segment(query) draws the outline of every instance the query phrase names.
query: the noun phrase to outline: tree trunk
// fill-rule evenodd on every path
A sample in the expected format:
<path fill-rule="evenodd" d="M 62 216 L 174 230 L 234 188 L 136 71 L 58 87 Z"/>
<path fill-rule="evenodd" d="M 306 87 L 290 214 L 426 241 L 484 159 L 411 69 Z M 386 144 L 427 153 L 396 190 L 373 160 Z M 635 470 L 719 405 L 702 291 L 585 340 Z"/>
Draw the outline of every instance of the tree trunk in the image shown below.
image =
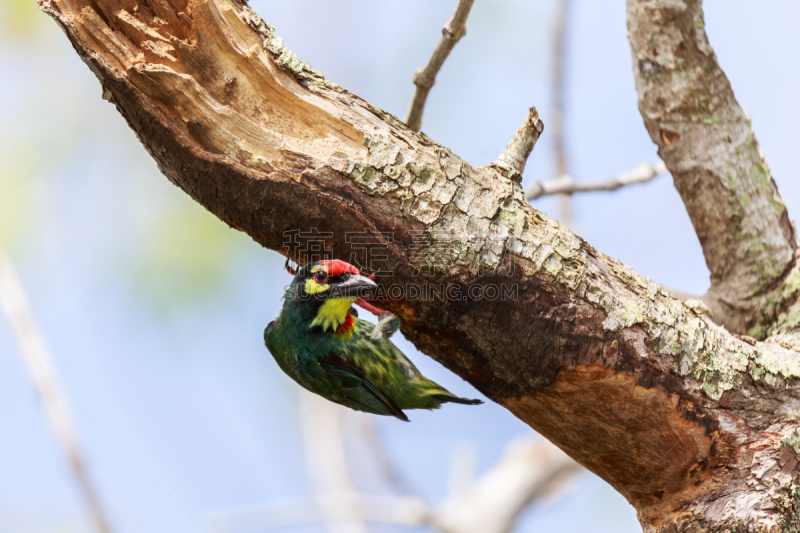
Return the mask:
<path fill-rule="evenodd" d="M 281 38 L 248 7 L 234 0 L 39 0 L 40 7 L 54 17 L 103 86 L 103 95 L 117 107 L 167 177 L 220 218 L 263 245 L 306 261 L 309 241 L 323 239 L 335 256 L 392 274 L 377 278 L 389 298 L 381 304 L 401 317 L 403 333 L 423 352 L 434 357 L 607 481 L 634 505 L 646 531 L 798 531 L 798 434 L 796 429 L 800 356 L 791 321 L 778 318 L 795 302 L 794 234 L 755 144 L 732 109 L 735 102 L 700 28 L 680 21 L 701 13 L 699 2 L 629 0 L 629 20 L 643 111 L 680 188 L 707 190 L 689 210 L 704 242 L 710 266 L 723 248 L 726 262 L 748 261 L 749 268 L 770 263 L 769 276 L 717 272 L 720 283 L 734 275 L 765 284 L 757 295 L 781 293 L 780 303 L 753 322 L 735 317 L 726 323 L 739 333 L 763 326 L 763 341 L 735 336 L 531 207 L 519 186 L 502 166 L 473 167 L 422 134 L 414 133 L 393 117 L 334 84 L 283 47 Z M 675 76 L 681 66 L 638 57 L 683 30 L 695 33 L 687 51 L 705 54 L 713 102 L 721 93 L 734 147 L 713 156 L 730 163 L 736 183 L 759 185 L 750 208 L 728 214 L 748 229 L 754 217 L 764 217 L 763 233 L 751 236 L 767 250 L 759 254 L 728 235 L 729 224 L 704 222 L 716 200 L 730 206 L 738 186 L 725 189 L 720 168 L 690 163 L 679 146 L 706 138 L 687 114 L 661 120 L 649 116 L 675 107 L 641 85 L 669 82 L 648 77 L 650 61 L 661 68 L 653 76 Z M 385 250 L 371 259 L 363 246 L 353 246 L 351 232 L 366 233 Z M 708 125 L 717 146 L 729 142 L 721 126 Z M 655 30 L 640 21 L 649 17 L 677 25 Z M 423 287 L 429 298 L 413 298 L 407 289 Z M 722 294 L 738 310 L 742 294 Z M 431 286 L 446 292 L 430 295 Z"/>

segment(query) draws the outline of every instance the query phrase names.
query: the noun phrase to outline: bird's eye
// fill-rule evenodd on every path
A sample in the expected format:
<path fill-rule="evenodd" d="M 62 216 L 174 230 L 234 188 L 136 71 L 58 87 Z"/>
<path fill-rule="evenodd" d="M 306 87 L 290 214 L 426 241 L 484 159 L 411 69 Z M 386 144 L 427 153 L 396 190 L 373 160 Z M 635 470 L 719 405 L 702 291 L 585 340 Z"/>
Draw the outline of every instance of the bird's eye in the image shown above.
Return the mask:
<path fill-rule="evenodd" d="M 324 271 L 317 271 L 314 277 L 314 280 L 319 284 L 323 284 L 327 282 L 328 280 L 328 273 Z"/>

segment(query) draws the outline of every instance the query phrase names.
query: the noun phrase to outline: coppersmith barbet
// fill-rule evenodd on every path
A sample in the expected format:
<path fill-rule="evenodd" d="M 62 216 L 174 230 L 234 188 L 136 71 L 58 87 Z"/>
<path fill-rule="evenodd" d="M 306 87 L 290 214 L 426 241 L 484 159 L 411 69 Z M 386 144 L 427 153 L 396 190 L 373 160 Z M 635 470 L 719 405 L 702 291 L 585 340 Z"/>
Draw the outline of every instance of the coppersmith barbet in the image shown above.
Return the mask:
<path fill-rule="evenodd" d="M 475 405 L 483 402 L 458 397 L 424 376 L 388 338 L 399 328 L 399 318 L 389 313 L 382 315 L 377 325 L 357 318 L 351 304 L 373 293 L 378 286 L 351 264 L 338 260 L 322 260 L 299 268 L 285 295 L 285 300 L 279 317 L 268 325 L 264 332 L 265 343 L 281 369 L 301 386 L 329 400 L 352 409 L 380 415 L 394 416 L 401 420 L 409 421 L 402 409 L 436 409 L 447 402 Z"/>

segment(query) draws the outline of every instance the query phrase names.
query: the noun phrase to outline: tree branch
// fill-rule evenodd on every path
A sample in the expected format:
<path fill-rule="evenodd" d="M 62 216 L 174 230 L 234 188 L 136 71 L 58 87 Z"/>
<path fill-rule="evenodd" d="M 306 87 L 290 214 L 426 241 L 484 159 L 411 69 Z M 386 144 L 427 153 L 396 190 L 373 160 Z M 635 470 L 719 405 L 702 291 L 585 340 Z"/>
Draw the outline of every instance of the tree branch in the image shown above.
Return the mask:
<path fill-rule="evenodd" d="M 422 500 L 408 498 L 401 501 L 398 497 L 356 493 L 336 495 L 321 495 L 311 498 L 301 499 L 277 500 L 240 508 L 215 510 L 209 514 L 205 521 L 208 533 L 245 533 L 306 525 L 327 524 L 336 524 L 349 519 L 349 514 L 340 510 L 346 508 L 355 508 L 367 522 L 413 527 L 429 525 L 420 518 L 431 512 Z M 320 509 L 332 509 L 332 515 L 321 512 Z"/>
<path fill-rule="evenodd" d="M 417 71 L 413 78 L 416 89 L 405 121 L 409 129 L 416 131 L 420 130 L 422 117 L 428 95 L 435 82 L 435 79 L 443 64 L 457 43 L 466 33 L 466 22 L 473 4 L 475 0 L 458 0 L 457 5 L 449 20 L 442 30 L 442 36 L 438 42 L 431 57 L 425 66 Z"/>
<path fill-rule="evenodd" d="M 629 34 L 640 111 L 652 140 L 659 148 L 659 154 L 670 171 L 700 240 L 711 276 L 711 289 L 706 299 L 714 311 L 715 318 L 731 330 L 763 339 L 771 330 L 788 331 L 800 324 L 797 280 L 800 276 L 795 258 L 797 247 L 795 232 L 757 142 L 749 119 L 738 103 L 706 35 L 701 1 L 627 0 Z"/>
<path fill-rule="evenodd" d="M 569 170 L 567 162 L 566 145 L 564 131 L 564 112 L 567 96 L 565 88 L 565 78 L 566 52 L 570 5 L 570 0 L 559 0 L 555 19 L 552 85 L 552 128 L 553 148 L 556 176 L 569 180 Z M 559 221 L 568 227 L 572 227 L 571 198 L 567 195 L 562 195 L 559 199 Z"/>
<path fill-rule="evenodd" d="M 525 193 L 527 200 L 534 200 L 544 196 L 559 194 L 567 194 L 602 191 L 614 191 L 626 186 L 646 183 L 667 171 L 666 167 L 662 161 L 654 166 L 648 163 L 643 164 L 631 171 L 623 173 L 594 182 L 574 182 L 570 176 L 562 176 L 554 180 L 543 182 L 535 182 L 526 189 Z"/>
<path fill-rule="evenodd" d="M 410 492 L 412 488 L 407 481 L 403 479 L 391 458 L 377 429 L 374 417 L 361 417 L 359 421 L 359 432 L 370 454 L 375 462 L 377 470 L 381 478 L 394 490 L 399 494 Z"/>
<path fill-rule="evenodd" d="M 107 533 L 111 531 L 96 490 L 86 470 L 82 452 L 78 443 L 71 414 L 66 400 L 53 385 L 57 373 L 55 364 L 34 320 L 25 291 L 13 265 L 2 249 L 0 249 L 0 307 L 6 315 L 16 334 L 16 341 L 20 349 L 20 354 L 41 402 L 52 430 L 68 460 L 73 475 L 82 493 L 90 512 L 97 531 L 101 533 Z"/>
<path fill-rule="evenodd" d="M 443 531 L 450 533 L 509 533 L 513 530 L 519 516 L 531 503 L 542 498 L 558 489 L 568 479 L 581 469 L 575 462 L 557 448 L 544 441 L 531 441 L 526 439 L 509 446 L 501 460 L 488 472 L 462 493 L 447 501 L 436 514 L 433 521 Z"/>
<path fill-rule="evenodd" d="M 759 343 L 739 339 L 665 293 L 655 284 L 599 251 L 528 204 L 521 187 L 495 166 L 473 167 L 446 149 L 326 79 L 283 47 L 282 40 L 250 8 L 234 0 L 92 0 L 38 0 L 60 25 L 166 176 L 221 219 L 266 246 L 305 260 L 322 243 L 335 256 L 368 265 L 367 252 L 350 245 L 352 231 L 380 237 L 386 249 L 368 264 L 388 275 L 379 281 L 385 295 L 401 295 L 381 301 L 381 307 L 398 315 L 406 338 L 507 409 L 609 483 L 634 505 L 647 532 L 755 530 L 766 524 L 800 524 L 793 505 L 798 479 L 796 398 L 800 396 L 800 340 L 781 334 Z M 422 246 L 429 269 L 419 270 L 420 236 L 445 234 L 447 242 Z M 419 297 L 421 290 L 434 287 L 434 297 Z"/>
<path fill-rule="evenodd" d="M 240 533 L 322 523 L 335 526 L 351 519 L 348 509 L 355 509 L 365 521 L 411 527 L 426 526 L 445 533 L 510 533 L 520 513 L 532 503 L 556 491 L 581 468 L 562 452 L 546 441 L 525 439 L 511 444 L 499 462 L 475 483 L 465 489 L 462 496 L 449 499 L 438 509 L 433 509 L 418 497 L 406 496 L 402 498 L 347 492 L 324 495 L 308 500 L 275 501 L 244 508 L 219 510 L 209 513 L 207 521 L 212 533 Z M 322 514 L 314 509 L 330 509 Z"/>
<path fill-rule="evenodd" d="M 367 533 L 359 507 L 346 500 L 335 502 L 324 496 L 355 493 L 347 462 L 345 444 L 343 439 L 344 429 L 342 421 L 345 409 L 333 403 L 303 391 L 303 397 L 300 408 L 304 442 L 309 474 L 317 491 L 322 497 L 318 499 L 321 506 L 322 515 L 330 533 Z"/>
<path fill-rule="evenodd" d="M 539 118 L 538 113 L 535 107 L 531 107 L 522 124 L 512 139 L 493 165 L 507 172 L 508 177 L 513 181 L 517 183 L 521 181 L 527 160 L 530 155 L 544 128 L 544 124 Z"/>

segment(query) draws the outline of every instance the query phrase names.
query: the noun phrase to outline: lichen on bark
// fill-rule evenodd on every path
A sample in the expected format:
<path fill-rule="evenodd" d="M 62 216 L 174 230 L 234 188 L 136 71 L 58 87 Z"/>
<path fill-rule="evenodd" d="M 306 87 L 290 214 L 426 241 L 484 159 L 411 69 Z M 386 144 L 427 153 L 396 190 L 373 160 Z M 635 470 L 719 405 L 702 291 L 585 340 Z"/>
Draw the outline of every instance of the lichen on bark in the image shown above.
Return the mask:
<path fill-rule="evenodd" d="M 640 110 L 647 129 L 672 175 L 702 246 L 711 275 L 711 288 L 704 299 L 717 321 L 733 331 L 764 339 L 770 333 L 795 329 L 800 323 L 794 313 L 785 313 L 798 299 L 797 289 L 787 291 L 786 278 L 797 273 L 795 231 L 757 141 L 749 118 L 739 104 L 707 39 L 701 0 L 628 0 L 628 26 Z"/>

